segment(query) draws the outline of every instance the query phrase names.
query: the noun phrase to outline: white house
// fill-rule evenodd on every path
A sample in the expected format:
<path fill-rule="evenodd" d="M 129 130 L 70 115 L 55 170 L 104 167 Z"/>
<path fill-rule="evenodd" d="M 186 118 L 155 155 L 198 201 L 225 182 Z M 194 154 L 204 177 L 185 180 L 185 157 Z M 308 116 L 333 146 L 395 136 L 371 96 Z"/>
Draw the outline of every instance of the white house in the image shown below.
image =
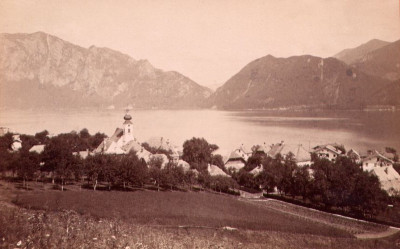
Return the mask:
<path fill-rule="evenodd" d="M 382 155 L 382 154 L 375 150 L 375 151 L 372 152 L 364 158 L 362 160 L 362 166 L 364 171 L 370 171 L 375 168 L 377 167 L 392 166 L 394 162 L 388 158 Z"/>
<path fill-rule="evenodd" d="M 238 171 L 244 167 L 249 157 L 248 154 L 248 152 L 244 151 L 243 144 L 242 146 L 235 150 L 231 152 L 226 162 L 225 163 L 225 167 L 227 170 L 231 170 Z"/>
<path fill-rule="evenodd" d="M 391 195 L 397 192 L 398 194 L 400 191 L 400 176 L 397 171 L 393 167 L 393 161 L 382 155 L 382 154 L 375 150 L 369 154 L 369 155 L 362 159 L 362 164 L 363 170 L 371 173 L 377 176 L 381 184 L 381 187 Z"/>
<path fill-rule="evenodd" d="M 330 144 L 326 145 L 319 145 L 313 148 L 313 152 L 320 158 L 324 158 L 329 160 L 333 162 L 335 161 L 337 157 L 341 156 L 343 152 L 335 147 L 335 146 L 334 146 Z"/>

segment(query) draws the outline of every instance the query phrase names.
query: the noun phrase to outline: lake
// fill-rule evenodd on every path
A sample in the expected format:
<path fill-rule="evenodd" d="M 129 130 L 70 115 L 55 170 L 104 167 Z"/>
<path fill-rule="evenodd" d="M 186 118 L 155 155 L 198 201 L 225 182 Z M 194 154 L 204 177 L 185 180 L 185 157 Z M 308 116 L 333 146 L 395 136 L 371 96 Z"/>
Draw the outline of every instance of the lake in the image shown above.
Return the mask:
<path fill-rule="evenodd" d="M 220 153 L 224 155 L 242 143 L 250 149 L 252 145 L 265 143 L 270 144 L 284 141 L 288 144 L 302 144 L 306 148 L 319 144 L 330 143 L 334 142 L 344 144 L 347 149 L 353 148 L 363 153 L 368 149 L 382 149 L 387 146 L 400 150 L 400 112 L 328 111 L 297 112 L 259 111 L 227 111 L 205 110 L 134 110 L 130 112 L 133 118 L 135 136 L 141 143 L 151 137 L 158 136 L 170 139 L 173 144 L 181 146 L 185 140 L 194 137 L 203 137 L 211 143 L 215 143 L 221 148 Z M 91 134 L 102 132 L 111 136 L 117 127 L 122 127 L 124 111 L 113 110 L 101 111 L 44 111 L 40 112 L 28 111 L 2 110 L 0 114 L 0 126 L 9 128 L 13 131 L 26 134 L 34 134 L 45 129 L 55 134 L 87 128 Z"/>

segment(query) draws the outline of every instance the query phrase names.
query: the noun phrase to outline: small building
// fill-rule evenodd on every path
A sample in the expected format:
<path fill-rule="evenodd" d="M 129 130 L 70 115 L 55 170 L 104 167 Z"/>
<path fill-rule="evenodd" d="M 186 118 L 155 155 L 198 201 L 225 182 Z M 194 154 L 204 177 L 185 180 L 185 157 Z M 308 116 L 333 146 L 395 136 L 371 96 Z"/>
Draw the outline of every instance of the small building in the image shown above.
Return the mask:
<path fill-rule="evenodd" d="M 145 141 L 149 146 L 158 150 L 170 151 L 169 152 L 171 153 L 169 155 L 170 159 L 173 163 L 177 163 L 181 157 L 179 153 L 179 148 L 172 143 L 171 143 L 169 139 L 165 139 L 164 137 L 153 137 Z"/>
<path fill-rule="evenodd" d="M 273 144 L 271 145 L 269 151 L 268 149 L 267 156 L 268 156 L 275 159 L 278 154 L 281 154 L 282 156 L 281 152 L 283 149 L 285 145 L 284 141 L 281 141 L 281 143 Z"/>
<path fill-rule="evenodd" d="M 245 166 L 248 159 L 248 154 L 240 148 L 236 149 L 237 150 L 232 151 L 230 155 L 225 163 L 225 168 L 228 170 L 238 171 L 244 167 Z"/>
<path fill-rule="evenodd" d="M 22 141 L 19 134 L 16 134 L 12 136 L 13 140 L 13 142 L 11 146 L 13 152 L 15 152 L 21 149 L 22 147 Z"/>
<path fill-rule="evenodd" d="M 393 161 L 382 155 L 382 154 L 375 150 L 371 152 L 365 157 L 361 161 L 363 170 L 371 173 L 377 176 L 381 184 L 382 189 L 386 191 L 390 195 L 400 192 L 400 176 L 397 171 L 393 167 Z"/>
<path fill-rule="evenodd" d="M 355 150 L 354 149 L 350 149 L 347 153 L 347 155 L 346 153 L 347 157 L 354 161 L 354 162 L 359 163 L 361 162 L 361 157 L 359 153 Z"/>
<path fill-rule="evenodd" d="M 296 162 L 297 166 L 304 166 L 311 165 L 312 163 L 311 156 L 310 152 L 306 149 L 304 148 L 302 144 L 292 145 L 286 144 L 282 144 L 279 146 L 283 148 L 280 149 L 280 154 L 284 157 L 285 157 L 290 153 L 292 153 Z"/>
<path fill-rule="evenodd" d="M 362 166 L 364 171 L 370 171 L 375 168 L 377 167 L 392 166 L 394 162 L 388 158 L 382 155 L 382 154 L 375 150 L 370 153 L 365 157 L 362 160 Z"/>
<path fill-rule="evenodd" d="M 328 145 L 319 145 L 313 148 L 313 152 L 320 158 L 324 158 L 333 162 L 335 161 L 337 157 L 341 156 L 343 153 L 343 152 L 335 147 L 335 146 L 331 144 L 326 144 Z"/>
<path fill-rule="evenodd" d="M 35 152 L 39 154 L 43 153 L 44 149 L 45 149 L 45 145 L 44 145 L 38 144 L 40 145 L 35 145 L 30 148 L 29 151 L 30 152 Z"/>

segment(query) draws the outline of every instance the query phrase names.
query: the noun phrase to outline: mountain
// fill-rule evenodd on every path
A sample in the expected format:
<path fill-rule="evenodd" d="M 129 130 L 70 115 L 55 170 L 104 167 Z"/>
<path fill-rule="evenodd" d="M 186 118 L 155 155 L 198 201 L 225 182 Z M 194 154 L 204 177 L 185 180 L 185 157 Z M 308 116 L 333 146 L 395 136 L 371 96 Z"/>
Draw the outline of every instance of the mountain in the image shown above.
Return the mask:
<path fill-rule="evenodd" d="M 207 97 L 211 94 L 211 90 L 196 83 L 178 72 L 169 71 L 165 72 L 152 66 L 147 60 L 136 60 L 127 55 L 111 49 L 95 47 L 85 48 L 75 45 L 56 37 L 42 32 L 30 34 L 0 34 L 0 90 L 0 107 L 5 108 L 104 108 L 108 106 L 119 108 L 130 105 L 136 108 L 194 108 L 203 106 Z"/>
<path fill-rule="evenodd" d="M 276 58 L 269 55 L 251 62 L 231 78 L 210 97 L 212 105 L 217 108 L 230 109 L 297 107 L 352 108 L 362 108 L 370 104 L 386 104 L 385 99 L 368 99 L 392 83 L 388 80 L 369 75 L 358 69 L 347 65 L 335 58 L 321 58 L 307 55 L 284 58 Z M 382 92 L 382 96 L 391 92 Z"/>
<path fill-rule="evenodd" d="M 343 50 L 337 54 L 332 57 L 339 59 L 349 65 L 361 59 L 368 54 L 368 53 L 385 46 L 391 43 L 377 39 L 373 39 L 366 43 L 354 48 L 346 49 Z"/>
<path fill-rule="evenodd" d="M 355 68 L 363 71 L 369 74 L 384 78 L 393 81 L 400 79 L 400 40 L 394 42 L 375 50 L 368 53 L 361 58 L 351 64 Z"/>

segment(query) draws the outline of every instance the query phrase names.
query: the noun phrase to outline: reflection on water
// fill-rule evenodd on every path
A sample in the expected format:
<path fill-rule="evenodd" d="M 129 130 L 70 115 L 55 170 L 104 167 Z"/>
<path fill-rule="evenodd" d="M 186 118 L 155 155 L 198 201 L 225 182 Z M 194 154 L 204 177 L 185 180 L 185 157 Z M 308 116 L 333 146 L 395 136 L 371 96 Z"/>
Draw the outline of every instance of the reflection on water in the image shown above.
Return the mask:
<path fill-rule="evenodd" d="M 234 147 L 243 143 L 249 148 L 255 144 L 265 143 L 270 144 L 283 141 L 289 144 L 303 144 L 306 148 L 318 144 L 334 142 L 343 144 L 348 148 L 354 148 L 362 152 L 371 148 L 381 149 L 386 146 L 394 147 L 400 150 L 400 117 L 399 112 L 363 112 L 351 111 L 291 112 L 249 111 L 232 112 L 206 110 L 140 110 L 132 112 L 135 134 L 140 142 L 154 136 L 160 136 L 168 138 L 176 144 L 181 145 L 187 139 L 194 137 L 203 137 L 221 147 L 221 153 L 226 153 Z M 91 133 L 103 132 L 110 136 L 118 126 L 122 125 L 124 111 L 88 111 L 78 112 L 66 111 L 60 112 L 0 111 L 0 126 L 10 127 L 15 132 L 34 134 L 45 129 L 55 134 L 88 128 Z"/>

